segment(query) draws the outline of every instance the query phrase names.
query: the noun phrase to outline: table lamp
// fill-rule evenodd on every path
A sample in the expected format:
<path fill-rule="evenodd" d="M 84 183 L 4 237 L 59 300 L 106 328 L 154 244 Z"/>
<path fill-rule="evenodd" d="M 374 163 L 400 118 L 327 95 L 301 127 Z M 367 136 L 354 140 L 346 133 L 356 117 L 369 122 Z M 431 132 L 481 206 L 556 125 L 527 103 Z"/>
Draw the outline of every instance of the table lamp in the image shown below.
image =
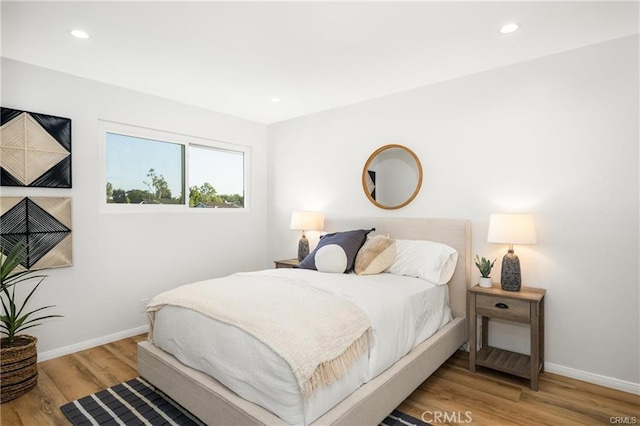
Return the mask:
<path fill-rule="evenodd" d="M 309 242 L 305 235 L 305 231 L 322 231 L 324 224 L 324 218 L 320 213 L 308 211 L 293 211 L 291 218 L 290 227 L 291 230 L 302 230 L 302 235 L 298 245 L 298 261 L 302 261 L 309 253 Z"/>
<path fill-rule="evenodd" d="M 488 243 L 505 243 L 509 245 L 508 252 L 503 258 L 501 276 L 501 285 L 503 290 L 510 291 L 520 291 L 521 285 L 521 272 L 519 258 L 514 252 L 513 247 L 514 244 L 536 244 L 536 236 L 533 216 L 530 214 L 491 214 L 489 223 L 488 238 Z"/>

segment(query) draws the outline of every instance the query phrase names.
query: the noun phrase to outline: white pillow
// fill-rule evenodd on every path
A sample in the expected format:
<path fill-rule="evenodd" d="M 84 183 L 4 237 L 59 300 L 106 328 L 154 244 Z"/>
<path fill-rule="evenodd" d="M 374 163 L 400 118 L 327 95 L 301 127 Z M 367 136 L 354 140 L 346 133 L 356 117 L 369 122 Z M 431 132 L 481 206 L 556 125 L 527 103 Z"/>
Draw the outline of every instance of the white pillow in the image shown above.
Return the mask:
<path fill-rule="evenodd" d="M 439 285 L 446 284 L 451 278 L 455 270 L 458 256 L 458 252 L 450 246 L 444 244 L 423 240 L 402 240 L 396 239 L 396 256 L 393 263 L 389 267 L 386 272 L 394 274 L 420 278 Z"/>
<path fill-rule="evenodd" d="M 338 273 L 344 273 L 347 267 L 348 260 L 347 259 L 347 255 L 344 249 L 340 246 L 336 244 L 328 244 L 318 249 L 315 254 L 315 265 L 317 270 L 321 272 Z"/>

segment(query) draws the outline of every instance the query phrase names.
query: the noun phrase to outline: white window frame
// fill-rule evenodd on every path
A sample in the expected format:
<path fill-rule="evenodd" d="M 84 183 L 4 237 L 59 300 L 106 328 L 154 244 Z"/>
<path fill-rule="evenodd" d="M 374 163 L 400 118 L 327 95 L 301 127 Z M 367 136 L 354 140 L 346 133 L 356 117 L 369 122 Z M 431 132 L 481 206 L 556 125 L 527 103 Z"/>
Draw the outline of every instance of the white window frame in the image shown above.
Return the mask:
<path fill-rule="evenodd" d="M 251 196 L 250 183 L 251 147 L 247 146 L 181 134 L 102 120 L 98 120 L 99 142 L 99 209 L 99 213 L 165 213 L 170 212 L 177 213 L 194 212 L 195 214 L 210 213 L 218 214 L 223 213 L 241 213 L 250 211 Z M 183 170 L 185 175 L 183 192 L 184 198 L 184 204 L 139 204 L 107 203 L 106 196 L 106 189 L 107 133 L 112 133 L 146 139 L 177 144 L 184 146 L 184 159 Z M 244 191 L 244 207 L 238 208 L 195 208 L 189 207 L 189 145 L 243 153 Z"/>

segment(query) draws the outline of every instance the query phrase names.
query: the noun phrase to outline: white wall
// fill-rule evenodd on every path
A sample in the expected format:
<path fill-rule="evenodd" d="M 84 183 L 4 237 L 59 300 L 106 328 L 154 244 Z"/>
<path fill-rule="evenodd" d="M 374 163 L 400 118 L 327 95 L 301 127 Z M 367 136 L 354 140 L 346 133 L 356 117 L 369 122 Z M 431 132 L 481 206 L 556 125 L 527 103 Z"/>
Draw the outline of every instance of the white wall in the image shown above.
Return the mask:
<path fill-rule="evenodd" d="M 139 313 L 139 300 L 184 283 L 239 271 L 259 269 L 270 265 L 264 249 L 267 245 L 266 126 L 151 96 L 9 60 L 2 60 L 2 106 L 72 118 L 72 190 L 1 187 L 3 196 L 20 195 L 73 196 L 73 227 L 74 263 L 73 267 L 50 270 L 32 305 L 56 304 L 55 312 L 65 315 L 31 330 L 39 339 L 39 351 L 46 356 L 64 353 L 66 348 L 79 348 L 86 342 L 97 344 L 106 336 L 120 337 L 128 331 L 135 332 L 147 324 L 146 315 Z M 250 146 L 252 150 L 251 181 L 252 196 L 250 212 L 207 212 L 144 214 L 98 214 L 99 198 L 105 195 L 99 177 L 98 123 L 100 119 Z"/>
<path fill-rule="evenodd" d="M 489 214 L 511 210 L 534 213 L 538 235 L 537 245 L 515 247 L 521 259 L 524 285 L 547 288 L 546 356 L 548 369 L 593 380 L 617 387 L 635 391 L 640 380 L 639 301 L 638 38 L 633 36 L 550 56 L 272 125 L 268 129 L 269 153 L 269 252 L 272 259 L 292 256 L 298 235 L 287 227 L 292 209 L 320 210 L 327 216 L 345 217 L 374 216 L 469 218 L 472 222 L 472 252 L 500 259 L 508 247 L 486 242 Z M 361 169 L 373 150 L 388 143 L 405 144 L 420 157 L 424 170 L 423 190 L 411 204 L 398 211 L 383 211 L 369 203 L 361 187 Z M 528 352 L 528 328 L 497 324 L 491 328 L 491 344 Z M 500 266 L 491 274 L 499 280 Z M 480 276 L 475 267 L 473 281 Z"/>

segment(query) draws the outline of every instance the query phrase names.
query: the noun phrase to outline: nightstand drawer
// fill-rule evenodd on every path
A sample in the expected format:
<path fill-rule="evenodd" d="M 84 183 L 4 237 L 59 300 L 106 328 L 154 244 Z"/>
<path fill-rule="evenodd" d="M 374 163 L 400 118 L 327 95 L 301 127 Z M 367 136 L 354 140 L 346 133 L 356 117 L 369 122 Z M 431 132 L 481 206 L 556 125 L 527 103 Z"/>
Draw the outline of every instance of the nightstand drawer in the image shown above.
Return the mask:
<path fill-rule="evenodd" d="M 490 295 L 476 294 L 476 312 L 480 315 L 516 321 L 520 321 L 529 322 L 530 318 L 530 302 L 525 300 L 517 300 L 504 297 Z"/>

